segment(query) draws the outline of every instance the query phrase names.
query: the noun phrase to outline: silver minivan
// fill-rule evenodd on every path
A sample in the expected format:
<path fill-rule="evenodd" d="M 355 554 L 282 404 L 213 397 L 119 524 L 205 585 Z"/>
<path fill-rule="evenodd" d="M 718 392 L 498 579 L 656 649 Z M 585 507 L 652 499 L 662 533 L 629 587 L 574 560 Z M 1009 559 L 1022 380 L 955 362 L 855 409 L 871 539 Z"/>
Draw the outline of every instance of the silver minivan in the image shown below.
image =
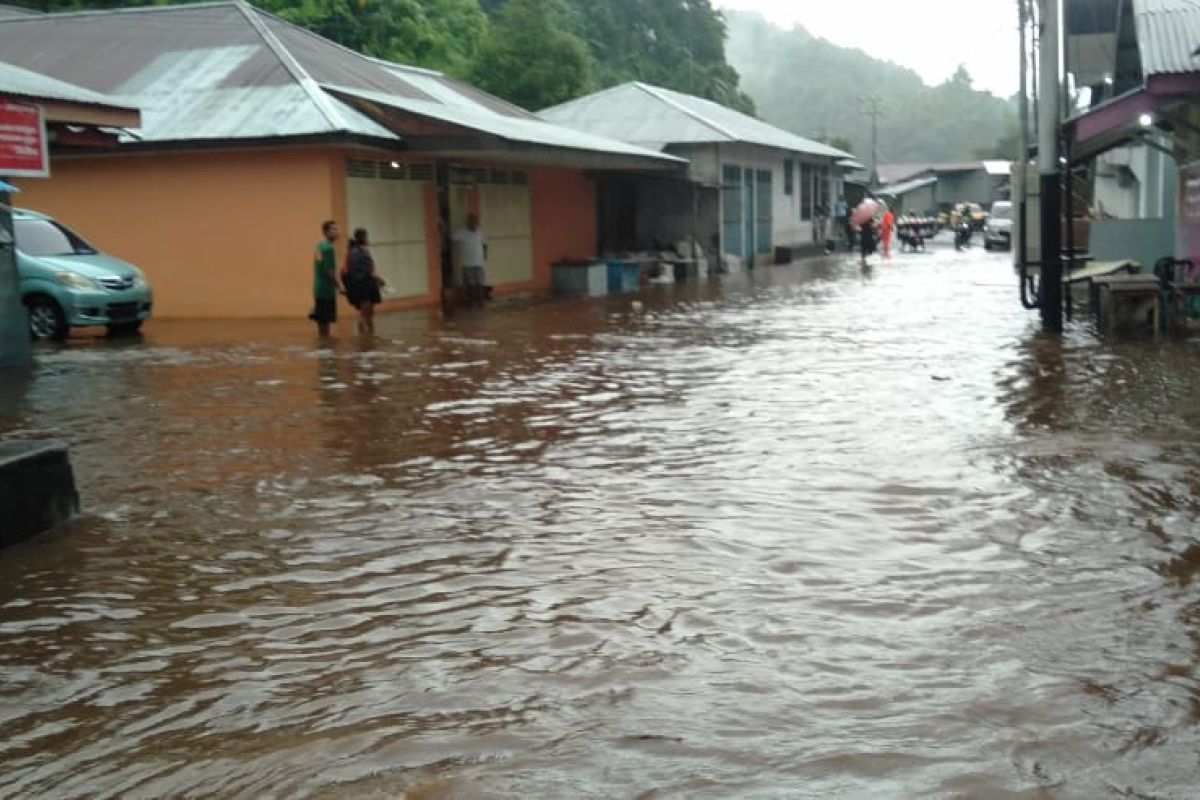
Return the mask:
<path fill-rule="evenodd" d="M 1002 200 L 994 202 L 991 208 L 988 219 L 984 227 L 984 241 L 985 249 L 990 250 L 996 247 L 1003 249 L 1010 249 L 1013 223 L 1011 201 Z"/>

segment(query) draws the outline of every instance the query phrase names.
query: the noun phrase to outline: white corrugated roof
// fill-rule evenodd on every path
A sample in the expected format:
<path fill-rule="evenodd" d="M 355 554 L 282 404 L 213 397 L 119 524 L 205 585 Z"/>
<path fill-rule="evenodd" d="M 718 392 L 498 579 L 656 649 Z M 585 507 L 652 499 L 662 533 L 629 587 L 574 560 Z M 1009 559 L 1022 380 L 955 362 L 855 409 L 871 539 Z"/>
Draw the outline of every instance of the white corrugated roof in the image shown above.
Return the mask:
<path fill-rule="evenodd" d="M 877 190 L 877 194 L 887 196 L 898 197 L 921 188 L 937 183 L 938 178 L 935 176 L 917 178 L 888 186 Z"/>
<path fill-rule="evenodd" d="M 1135 22 L 1144 78 L 1162 74 L 1194 73 L 1200 70 L 1200 59 L 1195 54 L 1200 46 L 1200 2 L 1196 0 L 1134 0 Z"/>
<path fill-rule="evenodd" d="M 780 129 L 711 101 L 639 82 L 632 82 L 613 87 L 539 112 L 539 116 L 550 122 L 660 150 L 671 144 L 687 144 L 737 142 L 759 145 L 792 152 L 842 159 L 851 158 L 850 154 Z"/>
<path fill-rule="evenodd" d="M 618 140 L 595 135 L 543 121 L 534 117 L 526 117 L 502 115 L 480 105 L 463 102 L 447 102 L 444 93 L 452 90 L 442 86 L 439 92 L 439 102 L 428 101 L 361 89 L 338 86 L 322 87 L 335 95 L 355 97 L 425 118 L 437 120 L 484 133 L 512 142 L 644 158 L 665 163 L 686 164 L 684 160 Z"/>
<path fill-rule="evenodd" d="M 0 18 L 0 50 L 8 62 L 102 93 L 143 112 L 136 142 L 195 142 L 347 134 L 399 142 L 399 137 L 366 116 L 322 92 L 275 37 L 261 25 L 261 13 L 240 1 Z"/>

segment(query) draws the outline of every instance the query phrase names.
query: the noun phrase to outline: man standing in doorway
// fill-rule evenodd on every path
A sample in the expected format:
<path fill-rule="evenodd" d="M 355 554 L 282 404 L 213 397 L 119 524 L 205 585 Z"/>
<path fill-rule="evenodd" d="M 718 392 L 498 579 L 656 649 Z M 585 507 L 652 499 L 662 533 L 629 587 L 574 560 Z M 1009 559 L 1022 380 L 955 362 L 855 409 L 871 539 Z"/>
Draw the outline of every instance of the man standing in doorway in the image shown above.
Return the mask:
<path fill-rule="evenodd" d="M 469 305 L 483 308 L 486 294 L 486 280 L 485 267 L 487 252 L 487 239 L 480 227 L 478 215 L 470 212 L 467 217 L 466 226 L 454 234 L 453 240 L 459 246 L 463 273 L 463 282 Z"/>
<path fill-rule="evenodd" d="M 339 239 L 339 230 L 335 221 L 327 220 L 322 225 L 323 240 L 317 245 L 314 260 L 314 276 L 313 281 L 314 307 L 308 318 L 317 323 L 319 335 L 323 338 L 329 336 L 330 324 L 336 322 L 338 284 L 334 243 Z"/>

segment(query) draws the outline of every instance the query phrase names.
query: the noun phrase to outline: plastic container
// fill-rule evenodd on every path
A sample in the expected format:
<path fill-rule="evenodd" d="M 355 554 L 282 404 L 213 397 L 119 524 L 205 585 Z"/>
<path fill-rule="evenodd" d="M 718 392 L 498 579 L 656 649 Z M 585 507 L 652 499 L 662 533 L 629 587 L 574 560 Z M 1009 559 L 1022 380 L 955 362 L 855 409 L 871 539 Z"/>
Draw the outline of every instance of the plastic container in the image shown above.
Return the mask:
<path fill-rule="evenodd" d="M 608 290 L 607 265 L 602 261 L 571 261 L 552 263 L 552 288 L 555 294 L 568 295 L 583 295 L 594 296 L 606 294 Z"/>
<path fill-rule="evenodd" d="M 607 288 L 610 293 L 632 292 L 638 290 L 640 284 L 641 270 L 641 265 L 636 262 L 617 260 L 612 260 L 607 263 Z"/>

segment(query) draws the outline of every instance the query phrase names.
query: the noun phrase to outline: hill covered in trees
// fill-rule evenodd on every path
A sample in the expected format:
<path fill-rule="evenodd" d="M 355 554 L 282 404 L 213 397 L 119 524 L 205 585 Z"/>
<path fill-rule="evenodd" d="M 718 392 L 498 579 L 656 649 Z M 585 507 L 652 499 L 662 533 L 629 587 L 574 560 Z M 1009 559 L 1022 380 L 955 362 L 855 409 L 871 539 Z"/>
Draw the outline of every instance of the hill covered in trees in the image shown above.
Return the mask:
<path fill-rule="evenodd" d="M 787 30 L 776 27 L 757 14 L 726 12 L 729 31 L 727 50 L 729 62 L 741 74 L 741 88 L 755 101 L 761 119 L 809 138 L 826 140 L 848 148 L 865 160 L 871 156 L 871 120 L 866 114 L 873 98 L 879 101 L 879 162 L 948 162 L 983 157 L 1012 158 L 1016 149 L 1016 103 L 974 88 L 968 71 L 962 67 L 946 82 L 931 88 L 912 70 L 872 57 L 860 50 L 841 47 L 815 36 L 800 26 Z"/>
<path fill-rule="evenodd" d="M 548 106 L 618 83 L 641 80 L 704 97 L 747 111 L 754 110 L 750 99 L 738 89 L 739 77 L 725 59 L 725 21 L 708 0 L 251 0 L 255 5 L 367 55 L 439 70 L 464 79 L 530 110 Z M 167 4 L 165 0 L 8 0 L 46 12 Z"/>

